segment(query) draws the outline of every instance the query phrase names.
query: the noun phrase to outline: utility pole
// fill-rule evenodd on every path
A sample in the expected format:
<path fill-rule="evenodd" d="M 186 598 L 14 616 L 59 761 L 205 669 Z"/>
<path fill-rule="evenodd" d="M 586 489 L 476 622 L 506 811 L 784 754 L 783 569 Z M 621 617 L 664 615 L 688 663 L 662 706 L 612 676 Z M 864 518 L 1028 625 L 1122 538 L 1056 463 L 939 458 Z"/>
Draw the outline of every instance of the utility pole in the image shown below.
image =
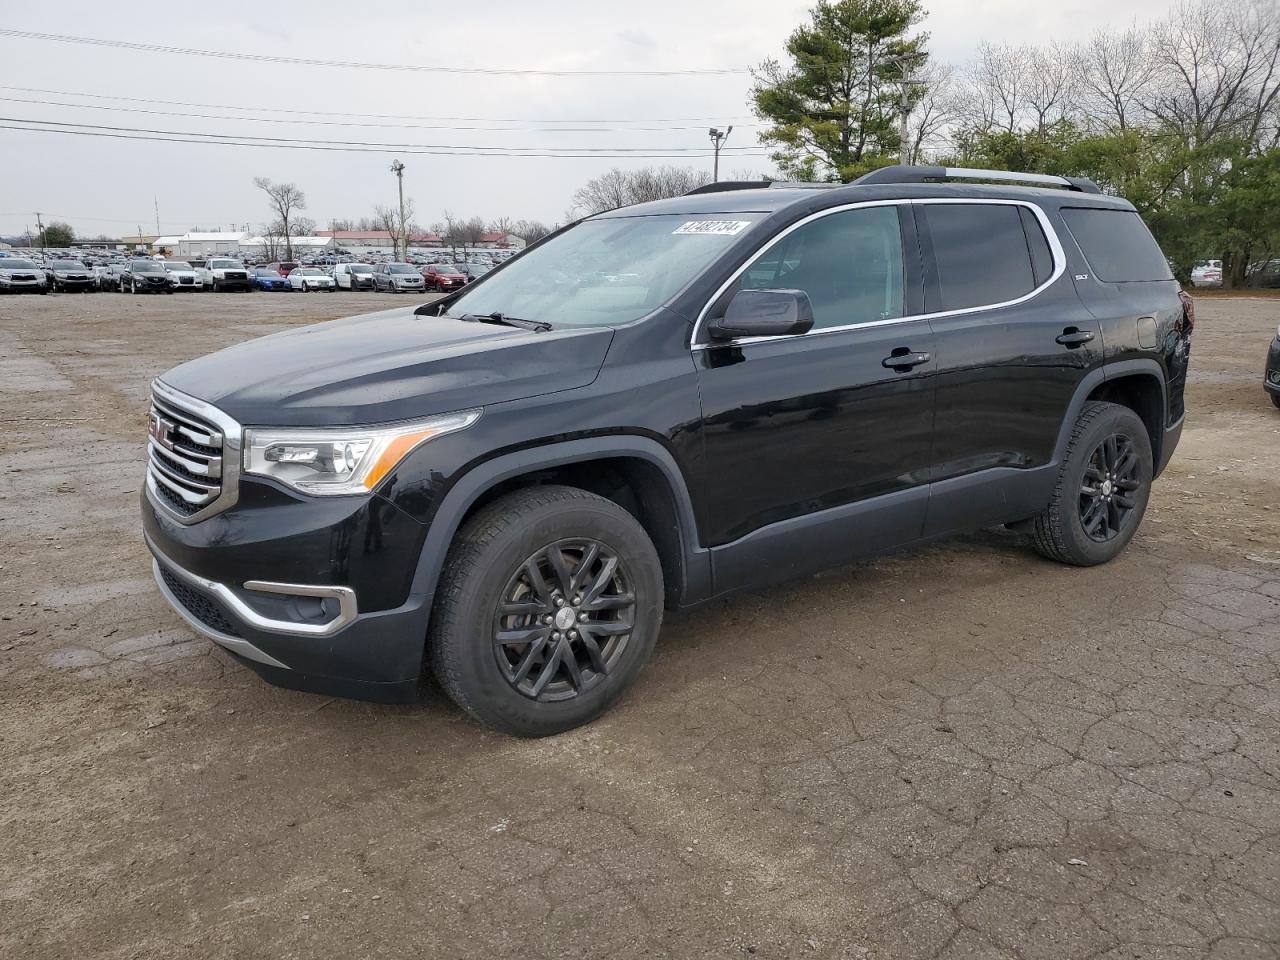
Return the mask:
<path fill-rule="evenodd" d="M 733 129 L 733 125 L 729 125 L 726 130 L 722 131 L 717 128 L 711 128 L 709 131 L 709 136 L 713 143 L 714 155 L 713 178 L 713 182 L 718 182 L 718 175 L 719 157 L 722 146 L 727 140 Z"/>
<path fill-rule="evenodd" d="M 155 219 L 157 236 L 161 235 L 162 231 L 161 231 L 159 214 L 158 209 L 158 196 L 153 195 L 153 201 L 155 212 Z"/>
<path fill-rule="evenodd" d="M 37 211 L 35 215 L 37 219 L 42 258 L 45 254 L 45 233 L 41 218 L 41 214 Z"/>
<path fill-rule="evenodd" d="M 403 184 L 403 172 L 406 166 L 396 158 L 391 165 L 390 169 L 398 177 L 399 203 L 399 231 L 401 235 L 399 242 L 401 249 L 399 259 L 403 260 L 407 258 L 407 226 L 405 222 L 405 214 Z"/>

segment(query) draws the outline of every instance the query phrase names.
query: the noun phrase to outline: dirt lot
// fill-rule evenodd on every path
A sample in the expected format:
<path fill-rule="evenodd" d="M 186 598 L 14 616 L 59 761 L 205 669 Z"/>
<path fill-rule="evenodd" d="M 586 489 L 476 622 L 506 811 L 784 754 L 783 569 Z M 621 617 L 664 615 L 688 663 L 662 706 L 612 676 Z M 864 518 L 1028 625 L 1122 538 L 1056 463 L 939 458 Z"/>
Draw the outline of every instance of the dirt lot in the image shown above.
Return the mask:
<path fill-rule="evenodd" d="M 542 742 L 517 742 L 475 728 L 438 696 L 417 707 L 374 706 L 273 689 L 187 630 L 155 592 L 136 520 L 148 380 L 178 361 L 252 336 L 393 301 L 389 296 L 232 294 L 145 298 L 105 295 L 0 298 L 0 957 L 423 957 L 1258 958 L 1280 955 L 1280 416 L 1260 390 L 1260 366 L 1280 315 L 1277 301 L 1205 299 L 1195 342 L 1189 425 L 1140 535 L 1120 562 L 1083 572 L 1040 561 L 1019 536 L 997 530 L 669 617 L 654 665 L 620 707 L 590 728 Z"/>

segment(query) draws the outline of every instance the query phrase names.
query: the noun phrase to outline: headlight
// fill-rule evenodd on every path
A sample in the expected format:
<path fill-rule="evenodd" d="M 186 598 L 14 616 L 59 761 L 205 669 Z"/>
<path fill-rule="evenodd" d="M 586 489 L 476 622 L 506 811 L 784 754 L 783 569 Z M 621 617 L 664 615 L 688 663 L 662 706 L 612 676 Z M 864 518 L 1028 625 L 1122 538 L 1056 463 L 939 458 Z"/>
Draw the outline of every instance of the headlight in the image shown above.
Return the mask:
<path fill-rule="evenodd" d="M 243 459 L 245 473 L 270 477 L 304 493 L 315 495 L 344 495 L 368 493 L 415 448 L 433 438 L 468 427 L 480 417 L 480 410 L 471 410 L 388 427 L 376 428 L 256 428 L 246 431 Z"/>

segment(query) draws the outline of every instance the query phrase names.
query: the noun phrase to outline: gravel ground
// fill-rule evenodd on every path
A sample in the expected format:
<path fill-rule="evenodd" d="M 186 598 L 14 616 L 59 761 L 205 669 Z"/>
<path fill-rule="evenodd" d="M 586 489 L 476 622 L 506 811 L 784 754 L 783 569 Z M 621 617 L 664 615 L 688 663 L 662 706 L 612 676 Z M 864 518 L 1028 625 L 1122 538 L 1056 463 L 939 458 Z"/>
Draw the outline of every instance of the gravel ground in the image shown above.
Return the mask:
<path fill-rule="evenodd" d="M 1039 560 L 1022 537 L 994 530 L 668 617 L 654 664 L 622 705 L 592 727 L 538 743 L 510 740 L 470 725 L 439 695 L 416 707 L 375 706 L 273 689 L 185 628 L 155 592 L 137 523 L 147 382 L 177 361 L 260 334 L 393 302 L 391 296 L 231 294 L 138 298 L 102 294 L 0 299 L 0 958 L 387 957 L 1134 958 L 1277 958 L 1280 945 L 1280 416 L 1260 389 L 1260 368 L 1280 312 L 1277 301 L 1205 299 L 1196 335 L 1188 428 L 1136 541 L 1112 566 L 1078 571 Z"/>

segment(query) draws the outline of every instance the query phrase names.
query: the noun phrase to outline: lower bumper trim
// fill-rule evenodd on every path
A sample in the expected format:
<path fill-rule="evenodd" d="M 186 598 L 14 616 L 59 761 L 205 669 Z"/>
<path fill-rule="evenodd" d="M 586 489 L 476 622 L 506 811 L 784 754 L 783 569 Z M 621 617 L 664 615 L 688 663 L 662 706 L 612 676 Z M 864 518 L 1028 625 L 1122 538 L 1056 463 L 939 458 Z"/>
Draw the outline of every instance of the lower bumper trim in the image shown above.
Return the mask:
<path fill-rule="evenodd" d="M 159 561 L 153 558 L 153 575 L 162 594 L 171 606 L 193 630 L 241 657 L 259 664 L 288 671 L 289 667 L 258 648 L 246 640 L 212 629 L 191 614 L 172 592 L 162 576 Z M 176 568 L 171 568 L 176 576 L 181 577 L 184 572 Z"/>

